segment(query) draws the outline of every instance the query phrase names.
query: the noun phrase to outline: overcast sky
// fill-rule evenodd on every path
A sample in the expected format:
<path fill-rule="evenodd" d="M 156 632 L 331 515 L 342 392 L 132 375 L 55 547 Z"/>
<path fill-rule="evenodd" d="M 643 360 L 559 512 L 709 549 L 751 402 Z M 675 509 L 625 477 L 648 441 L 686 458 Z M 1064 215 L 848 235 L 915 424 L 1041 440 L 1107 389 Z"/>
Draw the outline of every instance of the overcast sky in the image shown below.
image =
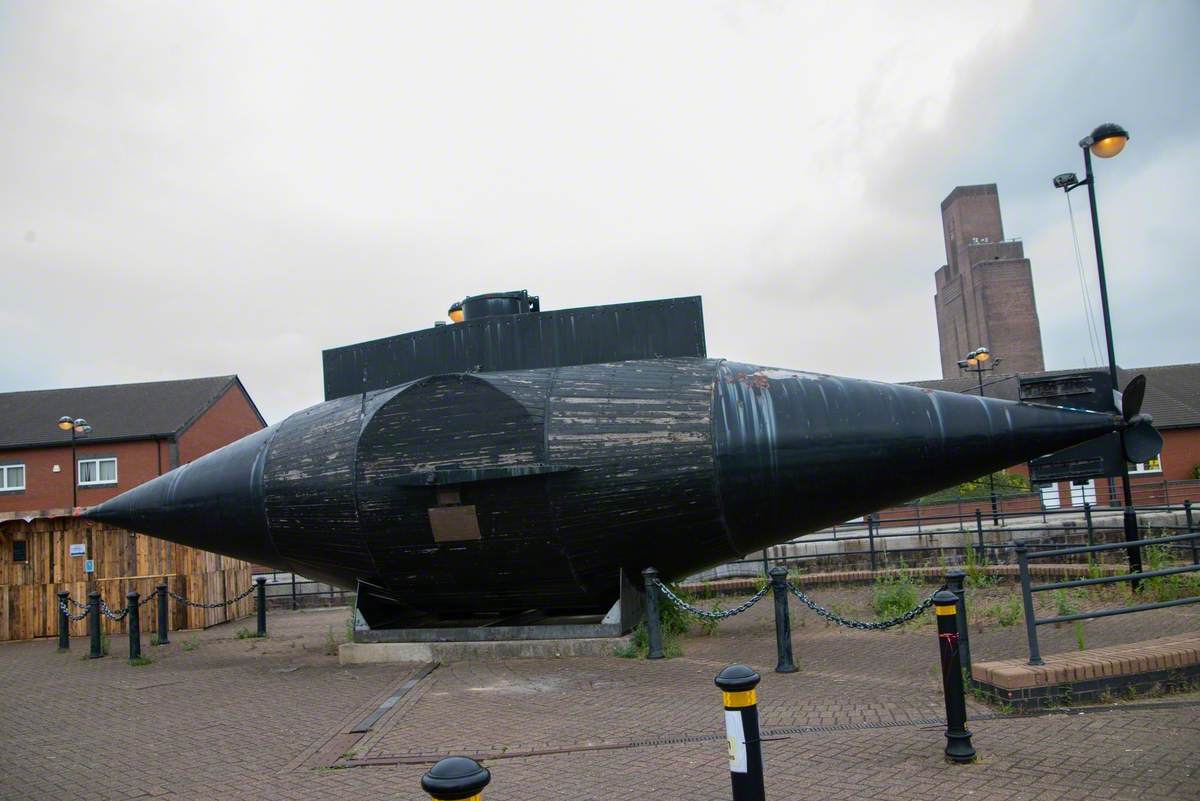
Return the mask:
<path fill-rule="evenodd" d="M 938 204 L 956 184 L 998 183 L 1007 236 L 1022 236 L 1033 268 L 1048 368 L 1093 363 L 1064 197 L 1049 184 L 1055 173 L 1083 170 L 1077 140 L 1105 120 L 1125 124 L 1133 138 L 1120 158 L 1098 162 L 1098 189 L 1119 362 L 1135 366 L 1200 360 L 1200 46 L 1200 3 L 964 3 L 605 2 L 599 3 L 0 3 L 0 325 L 0 391 L 238 373 L 270 423 L 321 399 L 321 349 L 429 326 L 454 299 L 487 291 L 527 288 L 552 308 L 702 294 L 710 356 L 895 381 L 940 377 L 932 272 L 945 261 Z M 1095 273 L 1084 191 L 1072 194 L 1093 301 Z"/>

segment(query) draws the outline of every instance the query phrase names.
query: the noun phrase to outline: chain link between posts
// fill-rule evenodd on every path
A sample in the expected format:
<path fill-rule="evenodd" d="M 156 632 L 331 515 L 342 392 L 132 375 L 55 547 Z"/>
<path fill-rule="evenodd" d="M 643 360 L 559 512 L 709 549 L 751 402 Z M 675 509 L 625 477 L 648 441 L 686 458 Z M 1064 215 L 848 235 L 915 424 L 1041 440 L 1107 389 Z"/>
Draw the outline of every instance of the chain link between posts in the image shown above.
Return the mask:
<path fill-rule="evenodd" d="M 99 602 L 101 613 L 106 617 L 114 621 L 118 621 L 122 620 L 128 615 L 129 611 L 128 607 L 123 608 L 119 613 L 115 613 L 109 608 L 102 598 Z"/>
<path fill-rule="evenodd" d="M 789 583 L 788 590 L 806 606 L 821 617 L 838 625 L 860 630 L 884 630 L 913 620 L 933 605 L 933 596 L 945 588 L 945 585 L 937 589 L 914 607 L 901 615 L 891 619 L 880 621 L 859 621 L 846 618 L 835 612 L 819 605 L 804 593 Z"/>
<path fill-rule="evenodd" d="M 69 610 L 67 604 L 60 601 L 59 606 L 60 612 L 72 621 L 76 621 L 83 620 L 89 613 L 91 609 L 91 604 L 79 604 L 68 597 L 67 600 L 83 610 L 77 615 L 72 614 Z"/>
<path fill-rule="evenodd" d="M 222 602 L 207 604 L 190 600 L 168 589 L 167 592 L 169 596 L 178 602 L 188 606 L 205 609 L 213 609 L 231 605 L 245 598 L 255 591 L 257 585 L 251 585 L 249 588 L 233 598 Z"/>
<path fill-rule="evenodd" d="M 719 620 L 731 617 L 746 611 L 764 597 L 771 587 L 767 584 L 741 605 L 728 610 L 705 610 L 691 605 L 674 593 L 668 586 L 658 579 L 654 579 L 654 583 L 671 602 L 681 609 L 694 615 L 712 620 Z"/>

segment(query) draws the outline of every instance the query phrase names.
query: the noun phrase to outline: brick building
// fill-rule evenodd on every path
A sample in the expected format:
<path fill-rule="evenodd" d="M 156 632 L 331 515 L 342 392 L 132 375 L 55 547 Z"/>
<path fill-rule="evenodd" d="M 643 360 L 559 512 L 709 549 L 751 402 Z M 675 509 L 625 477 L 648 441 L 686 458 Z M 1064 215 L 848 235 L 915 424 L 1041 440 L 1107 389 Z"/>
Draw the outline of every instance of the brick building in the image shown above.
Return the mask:
<path fill-rule="evenodd" d="M 48 510 L 66 510 L 72 506 L 72 482 L 76 480 L 78 506 L 92 506 L 267 425 L 236 375 L 181 380 L 80 388 L 0 393 L 0 517 L 6 513 L 43 513 Z M 93 430 L 76 441 L 76 463 L 72 464 L 71 434 L 55 425 L 61 416 L 86 419 Z"/>
<path fill-rule="evenodd" d="M 1180 493 L 1177 500 L 1169 496 L 1171 482 L 1191 482 L 1200 463 L 1200 363 L 1118 370 L 1120 385 L 1124 386 L 1138 374 L 1146 375 L 1147 387 L 1142 410 L 1154 417 L 1154 426 L 1163 434 L 1164 446 L 1158 457 L 1132 467 L 1130 479 L 1135 504 L 1150 504 L 1182 500 L 1185 495 Z M 1081 485 L 1064 482 L 1041 488 L 1042 500 L 1047 509 L 1082 505 L 1083 501 L 1103 505 L 1121 505 L 1120 478 L 1110 479 L 1099 478 Z M 1018 400 L 1017 374 L 986 374 L 984 395 L 1012 400 Z M 976 375 L 912 383 L 916 386 L 972 394 L 979 393 Z M 1010 471 L 1028 475 L 1027 465 L 1011 466 Z M 1053 375 L 1074 371 L 1049 371 L 1041 375 Z M 1185 488 L 1194 496 L 1194 487 L 1180 488 L 1181 493 Z"/>
<path fill-rule="evenodd" d="M 958 186 L 943 200 L 941 207 L 947 263 L 935 272 L 935 303 L 943 380 L 959 376 L 958 362 L 970 351 L 983 346 L 1004 357 L 1006 369 L 1022 373 L 1043 371 L 1045 367 L 1038 315 L 1035 302 L 1030 261 L 1024 257 L 1023 246 L 1019 240 L 1005 240 L 996 184 Z"/>

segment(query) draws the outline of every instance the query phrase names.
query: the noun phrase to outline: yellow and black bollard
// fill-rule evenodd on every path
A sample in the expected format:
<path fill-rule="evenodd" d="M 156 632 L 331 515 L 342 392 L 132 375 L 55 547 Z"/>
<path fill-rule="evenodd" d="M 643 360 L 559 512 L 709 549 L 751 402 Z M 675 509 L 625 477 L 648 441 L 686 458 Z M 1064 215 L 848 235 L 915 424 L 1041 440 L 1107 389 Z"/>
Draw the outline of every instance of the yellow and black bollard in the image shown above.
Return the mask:
<path fill-rule="evenodd" d="M 957 616 L 958 598 L 953 592 L 943 589 L 936 593 L 933 598 L 936 615 L 947 722 L 945 755 L 948 761 L 959 763 L 969 763 L 975 760 L 976 753 L 971 742 L 971 733 L 966 727 L 966 711 L 963 674 L 960 656 Z"/>
<path fill-rule="evenodd" d="M 482 801 L 482 789 L 491 781 L 490 772 L 473 759 L 455 756 L 442 759 L 423 775 L 421 781 L 422 789 L 431 796 L 434 801 Z"/>
<path fill-rule="evenodd" d="M 733 801 L 765 801 L 764 779 L 756 693 L 756 687 L 760 680 L 759 674 L 745 665 L 735 664 L 724 669 L 715 679 L 715 683 L 723 692 L 723 697 Z"/>

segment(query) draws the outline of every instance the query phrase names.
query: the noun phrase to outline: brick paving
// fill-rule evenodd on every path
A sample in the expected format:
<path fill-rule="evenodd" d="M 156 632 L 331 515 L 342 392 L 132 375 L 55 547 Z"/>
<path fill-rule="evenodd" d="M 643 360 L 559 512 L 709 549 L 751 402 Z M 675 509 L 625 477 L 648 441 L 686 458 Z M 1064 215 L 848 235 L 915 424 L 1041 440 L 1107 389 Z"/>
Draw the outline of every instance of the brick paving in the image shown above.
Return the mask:
<path fill-rule="evenodd" d="M 85 661 L 86 640 L 74 640 L 70 654 L 56 654 L 52 640 L 0 645 L 0 799 L 416 799 L 425 761 L 449 753 L 479 753 L 496 777 L 486 799 L 598 799 L 631 798 L 728 799 L 729 791 L 716 672 L 732 661 L 746 661 L 765 675 L 760 690 L 769 794 L 774 798 L 817 799 L 1200 799 L 1200 692 L 1083 713 L 1076 711 L 1036 717 L 1006 717 L 970 700 L 971 725 L 982 760 L 974 766 L 948 766 L 942 758 L 941 701 L 932 624 L 920 622 L 883 634 L 833 628 L 792 604 L 799 674 L 774 675 L 773 627 L 769 602 L 721 625 L 715 637 L 689 636 L 682 641 L 683 657 L 658 662 L 597 657 L 442 664 L 422 679 L 364 735 L 347 733 L 415 675 L 413 665 L 339 666 L 326 647 L 345 636 L 346 610 L 271 613 L 268 641 L 236 640 L 237 622 L 201 632 L 173 634 L 171 646 L 147 649 L 156 662 L 134 669 L 118 658 Z M 1105 646 L 1200 630 L 1200 609 L 1184 607 L 1087 623 L 1088 646 Z M 975 659 L 1017 658 L 1024 648 L 1022 627 L 973 626 Z M 858 615 L 870 589 L 822 589 L 816 598 Z M 1044 653 L 1074 651 L 1073 629 L 1044 630 Z M 1007 589 L 976 594 L 981 620 Z M 113 653 L 120 654 L 125 640 L 113 637 Z"/>

